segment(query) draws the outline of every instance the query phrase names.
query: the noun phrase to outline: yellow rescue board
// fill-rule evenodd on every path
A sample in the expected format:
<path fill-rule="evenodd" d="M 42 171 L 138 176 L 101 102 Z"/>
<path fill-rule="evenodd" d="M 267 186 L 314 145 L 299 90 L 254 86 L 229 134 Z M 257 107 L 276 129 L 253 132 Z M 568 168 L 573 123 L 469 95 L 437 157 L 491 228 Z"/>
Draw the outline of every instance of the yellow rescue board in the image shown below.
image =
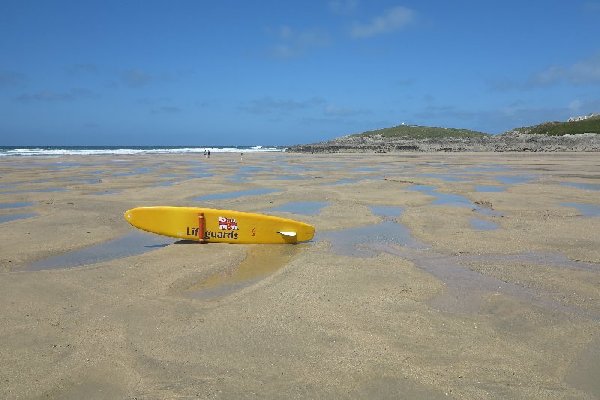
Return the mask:
<path fill-rule="evenodd" d="M 314 227 L 305 223 L 289 219 L 261 214 L 236 211 L 205 208 L 186 207 L 156 206 L 154 207 L 140 207 L 127 210 L 124 214 L 125 219 L 135 227 L 149 232 L 181 239 L 205 242 L 227 243 L 262 244 L 295 243 L 311 240 L 314 235 Z"/>

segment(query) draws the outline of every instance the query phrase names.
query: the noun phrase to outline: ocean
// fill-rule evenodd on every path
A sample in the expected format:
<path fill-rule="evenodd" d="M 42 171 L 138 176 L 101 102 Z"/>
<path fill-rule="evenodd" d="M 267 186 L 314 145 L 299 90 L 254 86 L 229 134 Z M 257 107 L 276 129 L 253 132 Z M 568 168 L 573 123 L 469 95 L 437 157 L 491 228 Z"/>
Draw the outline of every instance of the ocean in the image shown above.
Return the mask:
<path fill-rule="evenodd" d="M 230 153 L 270 152 L 281 152 L 285 151 L 286 147 L 274 146 L 208 146 L 204 147 L 194 146 L 0 146 L 0 157 L 13 156 L 51 156 L 74 155 L 120 155 L 153 154 L 203 153 L 206 151 L 213 153 L 226 152 Z"/>

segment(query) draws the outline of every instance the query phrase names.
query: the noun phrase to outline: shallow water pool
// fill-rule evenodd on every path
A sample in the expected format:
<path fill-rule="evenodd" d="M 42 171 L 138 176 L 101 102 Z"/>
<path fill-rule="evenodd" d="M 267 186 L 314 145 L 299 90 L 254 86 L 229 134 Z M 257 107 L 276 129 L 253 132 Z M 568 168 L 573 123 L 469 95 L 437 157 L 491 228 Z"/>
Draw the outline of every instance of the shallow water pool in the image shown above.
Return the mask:
<path fill-rule="evenodd" d="M 296 214 L 307 215 L 315 215 L 319 214 L 321 210 L 329 204 L 328 202 L 320 201 L 299 201 L 297 202 L 292 202 L 286 203 L 280 206 L 269 209 L 269 211 L 284 212 Z"/>
<path fill-rule="evenodd" d="M 39 260 L 29 265 L 26 269 L 35 271 L 39 270 L 77 267 L 99 263 L 141 254 L 173 243 L 173 239 L 160 236 L 139 231 L 132 231 L 124 236 L 98 244 L 51 257 Z"/>

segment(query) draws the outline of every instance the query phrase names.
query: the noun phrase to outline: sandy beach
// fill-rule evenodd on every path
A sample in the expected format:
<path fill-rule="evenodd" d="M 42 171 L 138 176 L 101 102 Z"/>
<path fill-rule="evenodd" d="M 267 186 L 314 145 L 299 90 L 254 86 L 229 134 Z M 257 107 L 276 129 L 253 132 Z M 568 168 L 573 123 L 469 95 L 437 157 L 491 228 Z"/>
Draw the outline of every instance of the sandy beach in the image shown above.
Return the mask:
<path fill-rule="evenodd" d="M 579 399 L 600 399 L 600 161 L 597 153 L 324 154 L 256 153 L 214 153 L 210 160 L 198 154 L 31 157 L 1 157 L 0 167 L 0 399 L 143 399 L 234 398 Z M 153 205 L 199 206 L 265 213 L 297 219 L 315 225 L 315 240 L 297 245 L 240 245 L 187 243 L 134 230 L 122 217 L 125 209 Z"/>

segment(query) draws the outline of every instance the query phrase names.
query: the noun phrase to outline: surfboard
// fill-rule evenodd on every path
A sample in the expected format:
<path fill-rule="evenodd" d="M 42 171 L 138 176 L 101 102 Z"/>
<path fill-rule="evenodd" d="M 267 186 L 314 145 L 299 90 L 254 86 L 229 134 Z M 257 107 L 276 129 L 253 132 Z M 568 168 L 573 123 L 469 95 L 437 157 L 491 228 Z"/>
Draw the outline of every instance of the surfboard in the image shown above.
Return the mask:
<path fill-rule="evenodd" d="M 153 233 L 186 240 L 191 240 L 208 243 L 273 244 L 296 243 L 311 240 L 314 235 L 314 226 L 290 219 L 262 214 L 206 208 L 188 207 L 155 206 L 153 207 L 138 207 L 125 211 L 124 216 L 127 221 L 135 227 Z"/>

